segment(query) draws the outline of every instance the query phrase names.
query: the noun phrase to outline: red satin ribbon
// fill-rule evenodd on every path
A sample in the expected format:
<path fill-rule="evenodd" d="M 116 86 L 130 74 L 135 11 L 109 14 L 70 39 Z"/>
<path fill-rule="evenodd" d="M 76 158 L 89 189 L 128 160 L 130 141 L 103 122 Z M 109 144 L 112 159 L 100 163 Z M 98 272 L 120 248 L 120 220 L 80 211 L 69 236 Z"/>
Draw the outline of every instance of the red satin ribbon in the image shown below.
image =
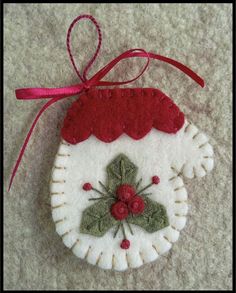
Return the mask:
<path fill-rule="evenodd" d="M 89 15 L 81 15 L 72 22 L 67 33 L 67 49 L 73 66 L 78 76 L 82 82 L 78 84 L 60 88 L 30 88 L 16 89 L 16 99 L 27 100 L 46 99 L 50 99 L 41 109 L 36 116 L 30 129 L 21 148 L 18 158 L 14 167 L 12 173 L 8 190 L 9 191 L 27 145 L 38 120 L 44 111 L 50 106 L 59 100 L 79 94 L 83 91 L 92 87 L 101 86 L 108 86 L 121 85 L 133 82 L 143 74 L 149 65 L 150 58 L 163 61 L 176 67 L 190 77 L 202 87 L 204 87 L 204 80 L 189 68 L 182 64 L 172 59 L 146 51 L 142 49 L 134 49 L 128 50 L 123 53 L 110 62 L 89 79 L 87 79 L 87 74 L 89 69 L 98 55 L 101 45 L 102 37 L 100 27 L 94 18 Z M 90 60 L 84 70 L 82 76 L 76 66 L 70 47 L 70 37 L 72 29 L 77 22 L 84 18 L 91 20 L 96 27 L 98 35 L 98 44 L 94 55 Z M 139 74 L 131 80 L 123 81 L 103 81 L 102 78 L 106 76 L 106 74 L 110 72 L 114 66 L 122 60 L 135 57 L 146 58 L 147 62 Z"/>

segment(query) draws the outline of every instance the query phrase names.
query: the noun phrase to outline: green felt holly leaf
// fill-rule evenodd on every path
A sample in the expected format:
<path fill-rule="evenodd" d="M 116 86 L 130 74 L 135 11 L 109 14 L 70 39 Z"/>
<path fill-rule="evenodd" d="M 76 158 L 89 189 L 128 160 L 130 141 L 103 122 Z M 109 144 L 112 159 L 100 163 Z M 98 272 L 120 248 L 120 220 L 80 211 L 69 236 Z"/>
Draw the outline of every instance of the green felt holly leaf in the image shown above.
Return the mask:
<path fill-rule="evenodd" d="M 107 173 L 108 177 L 107 178 L 107 185 L 109 190 L 114 194 L 118 186 L 125 183 L 133 185 L 135 185 L 135 181 L 137 173 L 138 168 L 130 161 L 128 157 L 123 154 L 119 154 L 107 167 Z"/>
<path fill-rule="evenodd" d="M 147 231 L 147 232 L 152 233 L 164 228 L 168 226 L 170 224 L 169 223 L 165 207 L 162 205 L 148 198 L 145 198 L 145 209 L 143 213 L 139 215 L 131 215 L 128 217 L 128 221 L 130 224 L 134 224 L 139 226 Z"/>
<path fill-rule="evenodd" d="M 80 226 L 80 232 L 83 233 L 93 235 L 99 237 L 103 236 L 107 231 L 115 225 L 117 224 L 117 222 L 114 217 L 111 216 L 110 209 L 111 205 L 115 202 L 112 198 L 107 200 L 103 199 L 100 200 L 96 203 L 90 206 L 83 211 L 82 218 Z"/>

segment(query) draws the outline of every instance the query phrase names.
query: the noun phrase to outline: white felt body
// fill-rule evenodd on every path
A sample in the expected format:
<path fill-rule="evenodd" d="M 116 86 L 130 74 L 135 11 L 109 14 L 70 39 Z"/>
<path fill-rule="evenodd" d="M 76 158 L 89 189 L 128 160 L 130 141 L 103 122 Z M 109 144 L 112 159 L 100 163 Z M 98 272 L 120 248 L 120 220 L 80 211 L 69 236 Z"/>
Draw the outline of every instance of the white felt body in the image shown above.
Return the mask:
<path fill-rule="evenodd" d="M 52 172 L 51 193 L 52 217 L 56 224 L 56 231 L 62 238 L 65 245 L 73 250 L 75 255 L 86 260 L 90 263 L 105 269 L 111 269 L 122 271 L 130 267 L 135 268 L 154 260 L 170 249 L 173 243 L 177 241 L 181 229 L 185 226 L 188 209 L 187 200 L 187 194 L 181 175 L 190 178 L 203 176 L 213 168 L 213 150 L 206 136 L 198 131 L 195 126 L 185 121 L 184 127 L 176 134 L 168 134 L 152 129 L 142 140 L 134 140 L 124 134 L 112 143 L 105 143 L 92 136 L 84 142 L 74 145 L 61 141 Z M 100 188 L 98 181 L 106 182 L 106 166 L 120 153 L 127 155 L 132 162 L 138 167 L 137 179 L 143 178 L 143 186 L 150 182 L 152 175 L 160 176 L 160 184 L 150 187 L 150 198 L 164 205 L 167 211 L 170 225 L 165 228 L 154 233 L 149 233 L 137 226 L 132 225 L 134 235 L 130 234 L 127 229 L 127 236 L 131 243 L 130 249 L 126 250 L 120 248 L 120 243 L 123 238 L 121 231 L 113 238 L 115 227 L 110 229 L 103 237 L 97 237 L 80 233 L 79 229 L 82 213 L 88 206 L 94 203 L 87 199 L 98 196 L 92 191 L 86 192 L 81 188 L 85 182 L 89 182 L 95 187 Z"/>

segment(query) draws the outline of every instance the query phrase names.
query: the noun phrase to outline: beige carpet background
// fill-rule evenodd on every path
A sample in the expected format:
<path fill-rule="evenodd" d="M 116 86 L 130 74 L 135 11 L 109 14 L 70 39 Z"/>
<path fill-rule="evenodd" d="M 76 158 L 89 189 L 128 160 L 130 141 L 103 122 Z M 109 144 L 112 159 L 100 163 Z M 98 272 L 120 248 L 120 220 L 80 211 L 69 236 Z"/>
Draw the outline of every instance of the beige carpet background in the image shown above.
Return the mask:
<path fill-rule="evenodd" d="M 68 59 L 65 43 L 67 29 L 71 21 L 79 14 L 88 13 L 96 17 L 101 26 L 103 34 L 103 44 L 101 54 L 93 68 L 91 74 L 95 72 L 118 54 L 130 48 L 143 48 L 180 61 L 194 70 L 205 79 L 206 85 L 204 90 L 179 71 L 162 62 L 152 61 L 149 69 L 141 79 L 127 86 L 158 87 L 174 100 L 185 113 L 187 118 L 208 134 L 215 151 L 215 167 L 212 173 L 202 179 L 187 180 L 190 208 L 187 225 L 171 252 L 155 262 L 124 273 L 103 271 L 78 259 L 64 245 L 56 233 L 51 217 L 49 190 L 49 180 L 51 169 L 60 139 L 60 127 L 67 108 L 73 99 L 69 99 L 52 106 L 43 116 L 32 137 L 16 177 L 11 192 L 4 195 L 4 289 L 134 289 L 138 290 L 149 289 L 163 290 L 172 289 L 231 289 L 232 241 L 231 147 L 232 51 L 232 6 L 228 4 L 4 4 L 4 11 L 4 153 L 5 191 L 9 180 L 10 173 L 24 138 L 37 112 L 44 102 L 40 101 L 17 101 L 14 94 L 15 89 L 21 87 L 58 87 L 72 84 L 78 81 Z M 73 50 L 82 65 L 86 64 L 86 56 L 93 51 L 95 31 L 85 20 L 73 34 Z M 137 72 L 139 67 L 126 61 L 123 68 L 119 67 L 111 77 L 121 80 L 124 76 L 124 72 Z"/>

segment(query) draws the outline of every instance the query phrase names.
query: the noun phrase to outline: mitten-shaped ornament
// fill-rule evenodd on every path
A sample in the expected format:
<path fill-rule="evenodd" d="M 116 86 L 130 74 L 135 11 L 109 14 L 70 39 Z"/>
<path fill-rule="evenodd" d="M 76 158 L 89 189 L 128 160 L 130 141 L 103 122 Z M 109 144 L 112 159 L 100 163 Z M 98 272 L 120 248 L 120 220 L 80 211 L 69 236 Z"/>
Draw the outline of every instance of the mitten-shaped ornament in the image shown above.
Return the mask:
<path fill-rule="evenodd" d="M 101 69 L 91 78 L 87 78 L 88 71 L 98 54 L 101 44 L 101 31 L 95 19 L 89 15 L 83 15 L 76 18 L 69 28 L 67 36 L 67 47 L 72 64 L 82 83 L 61 88 L 36 88 L 16 89 L 17 99 L 49 99 L 37 115 L 22 147 L 11 177 L 10 187 L 35 126 L 42 113 L 55 102 L 74 95 L 79 95 L 68 110 L 61 131 L 61 140 L 52 171 L 50 188 L 52 215 L 57 231 L 66 246 L 72 250 L 75 255 L 100 268 L 121 271 L 131 268 L 135 268 L 155 260 L 168 251 L 178 239 L 181 231 L 185 226 L 188 209 L 187 194 L 184 183 L 184 178 L 202 177 L 213 168 L 213 150 L 205 134 L 199 131 L 191 122 L 186 120 L 184 114 L 172 100 L 157 88 L 120 88 L 119 85 L 130 83 L 142 75 L 147 68 L 151 59 L 163 61 L 179 69 L 203 87 L 205 82 L 188 67 L 172 59 L 140 49 L 131 49 L 121 54 Z M 75 23 L 84 18 L 92 21 L 97 30 L 99 40 L 96 52 L 81 75 L 75 63 L 70 47 L 70 36 Z M 127 81 L 103 81 L 106 74 L 121 60 L 135 57 L 146 58 L 146 65 L 136 77 Z M 101 86 L 107 86 L 103 89 L 97 89 Z M 113 88 L 108 86 L 118 86 Z"/>
<path fill-rule="evenodd" d="M 52 175 L 51 191 L 52 213 L 56 225 L 56 229 L 65 244 L 79 257 L 84 259 L 105 269 L 123 270 L 138 267 L 145 263 L 151 262 L 170 249 L 172 245 L 179 237 L 180 232 L 185 225 L 188 210 L 187 197 L 187 192 L 184 185 L 184 177 L 204 176 L 213 166 L 213 151 L 206 136 L 202 133 L 192 124 L 185 119 L 183 114 L 170 98 L 157 89 L 147 88 L 137 88 L 133 89 L 119 89 L 91 90 L 81 95 L 78 100 L 73 103 L 66 116 L 62 130 L 62 140 L 56 157 Z"/>

